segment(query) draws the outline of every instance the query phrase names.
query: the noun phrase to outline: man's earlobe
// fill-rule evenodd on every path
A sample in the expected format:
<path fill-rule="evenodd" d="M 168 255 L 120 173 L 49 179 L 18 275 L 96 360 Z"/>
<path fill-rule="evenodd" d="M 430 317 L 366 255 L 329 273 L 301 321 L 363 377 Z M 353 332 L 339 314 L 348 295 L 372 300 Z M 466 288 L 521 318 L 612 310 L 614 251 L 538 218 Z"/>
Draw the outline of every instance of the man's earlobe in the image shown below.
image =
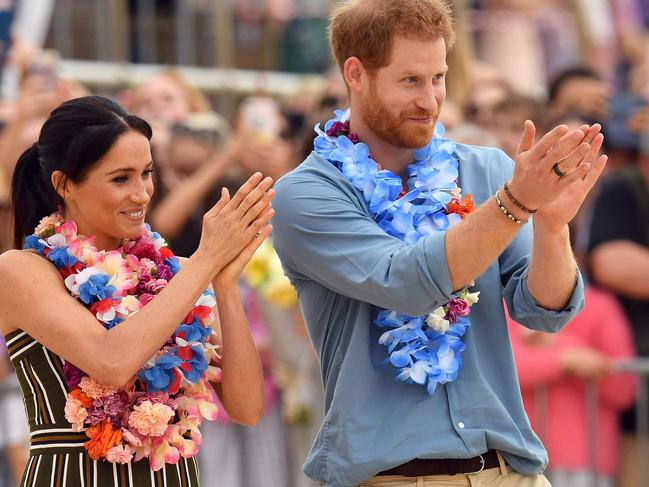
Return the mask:
<path fill-rule="evenodd" d="M 343 69 L 343 77 L 350 90 L 355 91 L 361 87 L 364 79 L 365 71 L 361 61 L 356 57 L 350 57 L 345 62 Z"/>

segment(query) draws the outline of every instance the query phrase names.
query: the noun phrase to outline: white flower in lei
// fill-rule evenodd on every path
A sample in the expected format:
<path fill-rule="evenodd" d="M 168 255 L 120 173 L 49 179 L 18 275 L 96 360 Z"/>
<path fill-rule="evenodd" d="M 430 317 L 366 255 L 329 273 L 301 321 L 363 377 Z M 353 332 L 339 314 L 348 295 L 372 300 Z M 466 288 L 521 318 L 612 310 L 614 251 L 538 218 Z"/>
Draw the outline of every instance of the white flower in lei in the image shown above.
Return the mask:
<path fill-rule="evenodd" d="M 455 143 L 442 138 L 444 130 L 440 123 L 436 124 L 434 136 L 428 145 L 414 152 L 415 161 L 408 166 L 407 193 L 403 194 L 401 177 L 388 170 L 381 170 L 371 156 L 368 145 L 358 141 L 357 135 L 349 132 L 349 111 L 336 110 L 334 118 L 326 123 L 323 131 L 317 124 L 313 150 L 341 171 L 356 189 L 362 193 L 374 220 L 387 234 L 399 238 L 410 246 L 425 236 L 447 231 L 474 207 L 470 197 L 460 198 L 460 189 L 457 185 L 458 173 L 458 162 L 454 157 Z M 455 381 L 462 363 L 461 353 L 464 349 L 462 338 L 469 324 L 470 307 L 477 302 L 479 293 L 470 293 L 465 287 L 451 300 L 428 315 L 417 317 L 408 316 L 393 310 L 379 310 L 373 325 L 389 329 L 379 338 L 379 343 L 387 347 L 389 356 L 385 360 L 398 369 L 397 380 L 426 386 L 428 393 L 432 395 L 438 384 Z"/>

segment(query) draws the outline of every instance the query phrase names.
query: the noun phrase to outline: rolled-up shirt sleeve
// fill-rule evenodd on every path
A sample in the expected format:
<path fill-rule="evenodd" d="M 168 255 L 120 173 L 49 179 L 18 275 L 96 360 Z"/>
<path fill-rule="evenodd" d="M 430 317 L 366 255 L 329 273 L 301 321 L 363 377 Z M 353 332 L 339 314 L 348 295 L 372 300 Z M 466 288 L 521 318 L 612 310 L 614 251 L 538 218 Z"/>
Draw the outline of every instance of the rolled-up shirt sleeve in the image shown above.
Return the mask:
<path fill-rule="evenodd" d="M 562 328 L 582 309 L 584 302 L 584 284 L 582 275 L 577 268 L 575 279 L 575 286 L 568 302 L 561 310 L 548 309 L 540 305 L 530 292 L 527 284 L 530 259 L 530 252 L 532 240 L 531 223 L 524 227 L 511 244 L 499 258 L 503 288 L 503 295 L 510 314 L 514 320 L 531 329 L 548 332 L 557 332 Z"/>
<path fill-rule="evenodd" d="M 329 178 L 294 177 L 282 180 L 276 185 L 277 195 L 273 203 L 277 214 L 273 220 L 273 243 L 299 292 L 299 279 L 314 280 L 335 292 L 356 300 L 367 302 L 379 307 L 395 310 L 406 315 L 417 316 L 430 312 L 450 299 L 452 291 L 444 247 L 445 232 L 420 239 L 415 245 L 407 245 L 402 241 L 385 233 L 369 216 L 353 187 L 344 179 L 329 175 Z"/>

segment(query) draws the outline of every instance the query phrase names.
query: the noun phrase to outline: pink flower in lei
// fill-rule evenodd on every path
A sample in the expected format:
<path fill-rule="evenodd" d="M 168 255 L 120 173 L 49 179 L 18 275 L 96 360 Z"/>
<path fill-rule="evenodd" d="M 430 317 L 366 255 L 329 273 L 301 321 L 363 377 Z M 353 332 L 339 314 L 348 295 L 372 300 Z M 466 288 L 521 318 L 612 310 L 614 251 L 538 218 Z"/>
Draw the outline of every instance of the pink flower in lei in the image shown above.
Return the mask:
<path fill-rule="evenodd" d="M 148 393 L 138 398 L 135 403 L 139 405 L 146 401 L 156 404 L 157 403 L 163 404 L 175 410 L 177 407 L 178 401 L 172 398 L 169 394 L 162 392 L 156 392 L 154 393 Z"/>
<path fill-rule="evenodd" d="M 83 430 L 85 420 L 89 416 L 87 411 L 79 400 L 72 398 L 68 398 L 65 405 L 64 412 L 66 420 L 71 423 L 73 431 L 79 432 Z"/>
<path fill-rule="evenodd" d="M 129 444 L 136 448 L 142 446 L 142 437 L 134 433 L 128 429 L 122 429 L 123 439 Z"/>
<path fill-rule="evenodd" d="M 138 240 L 128 242 L 124 247 L 124 251 L 141 259 L 145 258 L 151 260 L 157 264 L 162 262 L 159 254 L 157 250 L 153 244 L 147 240 L 143 238 L 136 239 Z"/>
<path fill-rule="evenodd" d="M 162 436 L 165 432 L 170 421 L 174 414 L 173 409 L 166 405 L 161 403 L 154 403 L 147 400 L 138 405 L 134 406 L 133 411 L 130 415 L 128 421 L 129 427 L 133 429 L 142 435 L 155 437 Z"/>
<path fill-rule="evenodd" d="M 64 221 L 60 213 L 56 213 L 42 218 L 37 226 L 34 231 L 35 234 L 42 235 L 44 236 L 47 232 L 61 225 Z"/>
<path fill-rule="evenodd" d="M 185 458 L 189 458 L 195 455 L 198 451 L 199 446 L 202 442 L 202 436 L 198 428 L 197 420 L 190 420 L 184 419 L 176 425 L 171 426 L 166 434 L 169 444 L 177 448 L 181 456 Z"/>
<path fill-rule="evenodd" d="M 110 462 L 124 464 L 128 463 L 132 460 L 133 456 L 133 450 L 130 446 L 126 445 L 116 445 L 109 449 L 106 455 L 106 459 Z"/>
<path fill-rule="evenodd" d="M 177 463 L 180 458 L 180 453 L 178 449 L 165 440 L 161 440 L 153 443 L 151 450 L 151 453 L 149 457 L 151 466 L 154 470 L 159 466 L 168 463 Z"/>
<path fill-rule="evenodd" d="M 147 282 L 144 286 L 146 290 L 152 294 L 157 294 L 169 283 L 164 279 L 152 279 Z"/>
<path fill-rule="evenodd" d="M 82 379 L 85 375 L 85 373 L 70 363 L 65 361 L 64 368 L 64 373 L 68 387 L 71 390 L 77 387 Z"/>
<path fill-rule="evenodd" d="M 470 312 L 470 308 L 468 304 L 464 300 L 457 298 L 452 298 L 448 303 L 448 313 L 454 317 L 457 316 L 468 316 Z M 454 319 L 449 321 L 455 321 Z"/>
<path fill-rule="evenodd" d="M 139 260 L 137 268 L 137 277 L 140 282 L 144 281 L 145 282 L 149 281 L 157 270 L 156 263 L 152 260 L 147 258 L 143 258 Z"/>
<path fill-rule="evenodd" d="M 141 294 L 139 300 L 142 306 L 143 306 L 150 302 L 155 296 L 153 294 L 147 293 L 143 293 L 145 294 Z"/>
<path fill-rule="evenodd" d="M 95 380 L 88 376 L 84 376 L 80 381 L 79 385 L 83 391 L 92 399 L 96 399 L 112 395 L 118 391 L 118 389 L 108 385 L 99 382 Z"/>

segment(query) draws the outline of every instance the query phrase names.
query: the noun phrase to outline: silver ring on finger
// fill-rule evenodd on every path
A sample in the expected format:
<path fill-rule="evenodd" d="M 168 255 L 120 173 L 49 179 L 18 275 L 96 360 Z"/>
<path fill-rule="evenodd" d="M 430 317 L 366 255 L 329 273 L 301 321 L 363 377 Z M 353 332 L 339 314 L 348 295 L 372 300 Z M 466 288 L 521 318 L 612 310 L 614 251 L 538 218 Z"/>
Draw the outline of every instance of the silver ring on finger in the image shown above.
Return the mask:
<path fill-rule="evenodd" d="M 260 232 L 256 232 L 253 236 L 253 239 L 255 239 L 261 236 L 261 231 L 258 231 Z"/>
<path fill-rule="evenodd" d="M 566 177 L 567 173 L 563 171 L 559 168 L 559 163 L 560 161 L 556 162 L 555 162 L 552 167 L 552 171 L 560 178 Z"/>

